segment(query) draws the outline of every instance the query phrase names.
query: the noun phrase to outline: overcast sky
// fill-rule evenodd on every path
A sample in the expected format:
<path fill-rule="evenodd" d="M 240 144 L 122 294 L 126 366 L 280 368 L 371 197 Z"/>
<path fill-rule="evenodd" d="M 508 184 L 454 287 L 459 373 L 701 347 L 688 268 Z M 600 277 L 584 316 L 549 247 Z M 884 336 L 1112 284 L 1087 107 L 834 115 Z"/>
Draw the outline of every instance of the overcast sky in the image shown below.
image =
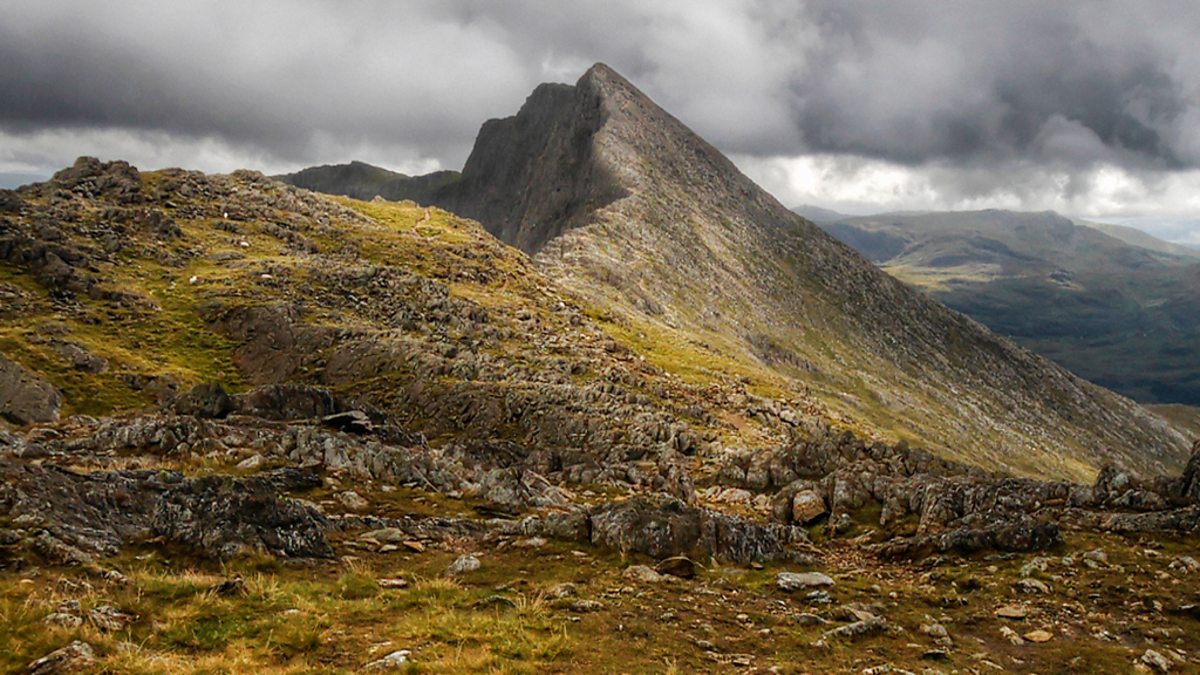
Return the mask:
<path fill-rule="evenodd" d="M 1170 239 L 1200 243 L 1200 9 L 1192 2 L 1106 1 L 932 0 L 792 2 L 751 0 L 475 2 L 464 0 L 163 2 L 5 0 L 0 21 L 0 184 L 46 175 L 82 154 L 127 159 L 142 167 L 182 166 L 216 172 L 248 167 L 273 172 L 358 159 L 410 173 L 461 166 L 482 120 L 512 114 L 539 81 L 573 81 L 595 60 L 608 63 L 719 148 L 787 205 L 806 203 L 856 213 L 896 209 L 1049 208 L 1075 215 L 1135 224 Z"/>

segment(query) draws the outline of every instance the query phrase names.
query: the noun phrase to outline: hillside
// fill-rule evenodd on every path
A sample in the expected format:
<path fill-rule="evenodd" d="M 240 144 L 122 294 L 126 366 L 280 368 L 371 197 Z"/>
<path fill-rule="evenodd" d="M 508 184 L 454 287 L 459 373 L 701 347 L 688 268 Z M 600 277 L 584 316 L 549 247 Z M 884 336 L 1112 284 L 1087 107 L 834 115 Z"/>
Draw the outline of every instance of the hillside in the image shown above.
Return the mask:
<path fill-rule="evenodd" d="M 354 161 L 346 164 L 310 167 L 295 173 L 275 176 L 276 179 L 294 186 L 325 193 L 346 196 L 362 200 L 369 200 L 377 196 L 394 201 L 411 200 L 423 203 L 432 203 L 437 193 L 458 180 L 459 174 L 453 171 L 441 171 L 419 176 L 410 176 L 361 162 Z"/>
<path fill-rule="evenodd" d="M 538 272 L 525 255 L 498 242 L 475 223 L 411 203 L 361 202 L 320 197 L 248 172 L 213 177 L 177 170 L 141 174 L 124 163 L 101 164 L 86 157 L 48 182 L 15 193 L 0 238 L 0 291 L 5 299 L 0 318 L 0 348 L 20 381 L 45 382 L 45 406 L 31 406 L 31 396 L 15 396 L 26 408 L 2 410 L 13 423 L 48 422 L 69 414 L 108 415 L 151 410 L 182 397 L 195 385 L 217 383 L 232 391 L 278 385 L 323 387 L 346 405 L 383 411 L 410 430 L 441 440 L 466 433 L 640 459 L 661 443 L 694 452 L 722 434 L 742 434 L 756 444 L 783 441 L 782 430 L 754 422 L 736 426 L 716 413 L 746 399 L 745 387 L 737 382 L 684 383 L 643 361 L 593 316 L 603 313 L 576 300 Z"/>
<path fill-rule="evenodd" d="M 1195 438 L 1200 438 L 1200 408 L 1176 404 L 1160 404 L 1148 406 L 1152 411 L 1175 424 L 1179 429 L 1184 430 Z"/>
<path fill-rule="evenodd" d="M 1200 259 L 1200 249 L 1190 246 L 1164 241 L 1142 230 L 1132 227 L 1080 220 L 1077 223 L 1100 231 L 1133 246 L 1158 252 L 1182 257 Z"/>
<path fill-rule="evenodd" d="M 824 225 L 851 217 L 847 215 L 839 212 L 814 205 L 805 204 L 791 208 L 791 211 L 816 224 L 824 226 Z"/>
<path fill-rule="evenodd" d="M 898 278 L 928 291 L 933 297 L 1088 379 L 1145 403 L 1200 403 L 1200 361 L 1191 347 L 1200 337 L 1200 259 L 1179 253 L 1180 247 L 1118 229 L 1076 223 L 1054 213 L 1020 213 L 995 211 L 897 214 L 841 219 L 823 227 Z"/>
<path fill-rule="evenodd" d="M 489 122 L 453 200 L 536 252 L 534 258 L 501 242 L 476 222 L 432 206 L 318 195 L 248 171 L 214 176 L 178 169 L 142 173 L 128 163 L 83 157 L 45 182 L 0 193 L 0 670 L 7 672 L 641 672 L 778 671 L 813 662 L 832 672 L 924 667 L 1104 671 L 1146 665 L 1192 667 L 1200 566 L 1189 554 L 1200 527 L 1200 444 L 1185 461 L 1184 440 L 1124 400 L 1079 381 L 901 285 L 760 192 L 721 157 L 601 65 L 575 87 L 539 88 L 551 126 L 523 127 L 520 119 Z M 525 184 L 534 202 L 513 201 L 508 188 Z M 898 443 L 879 420 L 905 424 Z M 1022 479 L 978 465 L 1043 474 Z M 841 388 L 854 376 L 878 389 Z"/>
<path fill-rule="evenodd" d="M 866 432 L 906 439 L 958 460 L 1025 473 L 1086 476 L 1112 457 L 1135 467 L 1177 466 L 1185 451 L 1181 436 L 1131 402 L 1085 382 L 897 283 L 807 221 L 790 212 L 741 174 L 727 159 L 607 67 L 598 64 L 574 85 L 541 85 L 516 116 L 484 124 L 458 184 L 440 203 L 530 253 L 541 271 L 598 306 L 611 307 L 618 328 L 642 344 L 649 362 L 699 380 L 731 376 L 748 377 L 788 396 L 819 403 Z"/>

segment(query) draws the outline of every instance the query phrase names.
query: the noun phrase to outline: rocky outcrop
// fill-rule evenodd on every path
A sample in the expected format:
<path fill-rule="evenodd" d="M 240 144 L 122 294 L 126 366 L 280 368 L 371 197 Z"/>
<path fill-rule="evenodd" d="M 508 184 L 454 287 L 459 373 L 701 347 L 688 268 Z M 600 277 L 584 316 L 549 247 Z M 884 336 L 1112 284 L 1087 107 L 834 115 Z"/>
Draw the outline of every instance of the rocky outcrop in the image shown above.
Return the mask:
<path fill-rule="evenodd" d="M 324 518 L 309 506 L 280 495 L 286 491 L 313 488 L 322 482 L 315 474 L 289 470 L 247 478 L 216 476 L 189 478 L 172 471 L 107 471 L 80 473 L 57 467 L 26 464 L 0 458 L 0 514 L 12 523 L 10 532 L 50 563 L 89 563 L 95 556 L 116 554 L 124 546 L 156 539 L 189 547 L 202 555 L 224 558 L 250 551 L 297 557 L 326 557 L 333 554 L 324 534 L 327 528 Z"/>
<path fill-rule="evenodd" d="M 1128 533 L 1139 532 L 1189 533 L 1197 531 L 1200 496 L 1195 491 L 1196 467 L 1200 465 L 1200 443 L 1197 447 L 1181 476 L 1140 479 L 1109 466 L 1102 470 L 1093 485 L 1014 478 L 943 460 L 899 444 L 865 443 L 851 434 L 824 427 L 811 438 L 776 451 L 729 458 L 718 475 L 723 484 L 768 491 L 772 501 L 771 513 L 777 522 L 801 525 L 823 520 L 830 531 L 841 534 L 856 525 L 879 529 L 877 552 L 884 557 L 920 557 L 933 553 L 969 553 L 982 550 L 1022 552 L 1051 548 L 1062 543 L 1060 527 Z"/>
<path fill-rule="evenodd" d="M 178 397 L 174 402 L 174 410 L 181 414 L 204 418 L 224 418 L 236 409 L 232 399 L 220 384 L 214 383 L 204 383 L 195 386 L 185 395 Z"/>
<path fill-rule="evenodd" d="M 386 418 L 342 414 L 370 426 L 330 425 L 327 417 L 303 417 L 326 410 L 303 402 L 330 401 L 312 388 L 278 389 L 226 399 L 215 386 L 190 392 L 200 415 L 151 415 L 122 419 L 76 419 L 24 433 L 0 432 L 0 465 L 0 514 L 15 526 L 17 544 L 52 562 L 80 562 L 115 553 L 127 545 L 156 539 L 188 546 L 206 555 L 225 558 L 247 550 L 306 557 L 331 555 L 326 533 L 368 530 L 376 544 L 492 537 L 496 535 L 549 537 L 665 559 L 677 556 L 735 562 L 800 559 L 811 549 L 805 527 L 824 522 L 832 534 L 867 533 L 859 541 L 881 558 L 917 558 L 932 554 L 1037 551 L 1062 544 L 1061 528 L 1122 532 L 1194 533 L 1200 530 L 1200 503 L 1191 492 L 1193 475 L 1143 480 L 1106 469 L 1093 486 L 1010 478 L 947 462 L 900 445 L 869 444 L 831 429 L 753 461 L 750 471 L 736 455 L 718 475 L 725 481 L 771 491 L 773 522 L 708 508 L 662 493 L 667 486 L 694 498 L 687 465 L 669 459 L 661 476 L 679 474 L 665 485 L 631 479 L 641 463 L 607 462 L 592 455 L 497 441 L 480 441 L 430 448 L 419 435 L 407 435 Z M 360 511 L 371 504 L 355 494 L 354 513 L 328 518 L 288 496 L 323 485 L 322 476 L 363 486 L 404 486 L 472 499 L 493 521 L 452 518 L 381 518 Z M 247 478 L 216 474 L 191 479 L 172 471 L 102 470 L 82 474 L 59 465 L 125 463 L 128 459 L 160 457 L 263 471 Z M 609 485 L 624 494 L 581 505 L 571 487 L 581 482 Z M 235 401 L 260 400 L 270 417 L 249 416 Z M 280 410 L 296 411 L 298 419 L 275 420 Z M 219 419 L 208 413 L 230 406 L 238 408 Z"/>
<path fill-rule="evenodd" d="M 795 544 L 807 541 L 807 536 L 802 529 L 782 525 L 761 523 L 711 510 L 694 507 L 673 499 L 639 497 L 598 507 L 590 512 L 590 541 L 594 544 L 627 552 L 637 552 L 659 559 L 683 555 L 704 558 L 713 558 L 741 563 L 785 559 L 795 553 Z"/>
<path fill-rule="evenodd" d="M 291 557 L 330 557 L 334 553 L 325 538 L 326 523 L 322 517 L 309 506 L 293 499 L 281 497 L 280 493 L 310 489 L 321 485 L 321 478 L 314 473 L 291 470 L 281 470 L 271 474 L 242 479 L 219 476 L 207 476 L 188 480 L 179 486 L 163 492 L 155 504 L 149 524 L 152 535 L 193 547 L 213 557 L 228 558 L 250 550 Z"/>
<path fill-rule="evenodd" d="M 62 403 L 62 396 L 57 389 L 19 364 L 0 354 L 0 417 L 19 425 L 57 421 Z"/>

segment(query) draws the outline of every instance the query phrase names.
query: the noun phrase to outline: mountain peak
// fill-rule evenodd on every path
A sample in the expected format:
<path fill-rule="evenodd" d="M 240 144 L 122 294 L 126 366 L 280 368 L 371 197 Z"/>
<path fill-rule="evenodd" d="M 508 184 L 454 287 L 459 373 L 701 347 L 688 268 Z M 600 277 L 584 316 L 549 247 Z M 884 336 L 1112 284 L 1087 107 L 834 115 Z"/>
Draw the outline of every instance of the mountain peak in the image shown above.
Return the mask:
<path fill-rule="evenodd" d="M 607 82 L 622 83 L 626 85 L 632 86 L 629 81 L 608 65 L 602 62 L 596 62 L 581 76 L 577 82 L 578 87 L 588 82 Z"/>
<path fill-rule="evenodd" d="M 588 70 L 584 72 L 580 79 L 597 78 L 616 78 L 624 81 L 625 79 L 610 66 L 603 62 L 595 62 Z"/>
<path fill-rule="evenodd" d="M 514 117 L 489 120 L 483 125 L 462 173 L 462 180 L 441 204 L 460 214 L 479 220 L 501 239 L 531 253 L 538 251 L 545 243 L 583 220 L 590 212 L 623 196 L 624 191 L 609 169 L 597 163 L 593 140 L 613 112 L 621 107 L 620 99 L 636 89 L 604 64 L 596 64 L 574 85 L 550 83 L 537 86 Z"/>
<path fill-rule="evenodd" d="M 594 95 L 601 101 L 614 100 L 618 103 L 634 99 L 654 106 L 652 101 L 631 82 L 606 64 L 597 62 L 578 79 L 575 86 L 579 89 Z"/>
<path fill-rule="evenodd" d="M 595 64 L 574 84 L 539 85 L 514 116 L 485 122 L 457 185 L 439 205 L 481 222 L 492 234 L 532 255 L 543 270 L 574 293 L 623 317 L 619 325 L 645 337 L 667 329 L 665 340 L 687 345 L 706 372 L 716 363 L 739 363 L 727 376 L 757 373 L 761 381 L 875 429 L 899 429 L 956 459 L 1026 472 L 1081 476 L 1113 458 L 1143 470 L 1180 458 L 1182 438 L 1165 432 L 1136 404 L 1085 382 L 902 285 L 771 197 L 719 152 L 610 67 Z M 679 367 L 677 352 L 664 350 L 662 366 Z"/>

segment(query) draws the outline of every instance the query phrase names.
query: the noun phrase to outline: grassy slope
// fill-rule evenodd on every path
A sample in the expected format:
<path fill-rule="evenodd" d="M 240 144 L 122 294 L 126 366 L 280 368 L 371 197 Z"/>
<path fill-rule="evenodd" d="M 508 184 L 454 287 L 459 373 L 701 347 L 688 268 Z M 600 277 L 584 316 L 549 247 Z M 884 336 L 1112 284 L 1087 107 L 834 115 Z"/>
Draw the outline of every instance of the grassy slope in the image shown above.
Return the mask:
<path fill-rule="evenodd" d="M 1194 438 L 1200 439 L 1200 408 L 1175 404 L 1148 405 L 1151 410 L 1175 424 L 1177 428 L 1183 430 Z"/>
<path fill-rule="evenodd" d="M 80 295 L 69 301 L 56 300 L 22 268 L 0 261 L 0 285 L 21 291 L 21 305 L 0 313 L 0 348 L 64 392 L 64 414 L 116 415 L 154 406 L 163 386 L 183 391 L 196 383 L 216 381 L 235 392 L 249 386 L 234 363 L 235 345 L 204 318 L 206 308 L 304 302 L 307 323 L 352 331 L 381 331 L 379 311 L 373 303 L 347 301 L 348 289 L 325 287 L 324 275 L 371 266 L 398 271 L 445 286 L 450 297 L 487 311 L 493 336 L 470 348 L 498 370 L 514 370 L 513 378 L 485 381 L 444 376 L 426 384 L 449 391 L 467 387 L 502 395 L 505 387 L 527 387 L 544 370 L 559 370 L 564 359 L 586 366 L 571 379 L 582 386 L 621 371 L 622 388 L 696 428 L 700 437 L 720 438 L 739 447 L 767 447 L 783 441 L 780 433 L 725 407 L 722 402 L 739 390 L 776 395 L 782 391 L 779 377 L 751 363 L 716 357 L 713 348 L 679 338 L 678 334 L 633 324 L 577 301 L 538 273 L 526 255 L 493 239 L 476 223 L 408 202 L 373 202 L 310 196 L 346 208 L 357 217 L 318 225 L 287 211 L 233 222 L 217 217 L 175 217 L 183 237 L 166 241 L 130 231 L 125 248 L 115 259 L 95 263 L 103 288 L 119 289 L 139 299 L 134 306 L 121 306 Z M 385 403 L 415 379 L 397 363 L 389 373 L 334 385 L 348 394 L 368 394 Z M 452 329 L 442 338 L 431 338 L 424 323 L 413 330 L 382 330 L 377 343 L 423 345 L 420 349 L 439 349 L 464 338 Z M 80 371 L 50 344 L 53 336 L 78 344 L 109 364 L 100 374 Z M 312 249 L 301 253 L 278 236 L 274 222 L 290 222 Z M 143 173 L 142 182 L 148 191 L 165 179 L 158 173 Z M 581 324 L 558 310 L 564 304 L 580 308 Z M 80 220 L 99 217 L 104 205 L 87 205 Z M 714 413 L 707 421 L 690 416 L 696 406 Z M 401 421 L 423 430 L 425 419 L 409 418 Z M 299 372 L 291 379 L 314 382 L 312 373 Z"/>

